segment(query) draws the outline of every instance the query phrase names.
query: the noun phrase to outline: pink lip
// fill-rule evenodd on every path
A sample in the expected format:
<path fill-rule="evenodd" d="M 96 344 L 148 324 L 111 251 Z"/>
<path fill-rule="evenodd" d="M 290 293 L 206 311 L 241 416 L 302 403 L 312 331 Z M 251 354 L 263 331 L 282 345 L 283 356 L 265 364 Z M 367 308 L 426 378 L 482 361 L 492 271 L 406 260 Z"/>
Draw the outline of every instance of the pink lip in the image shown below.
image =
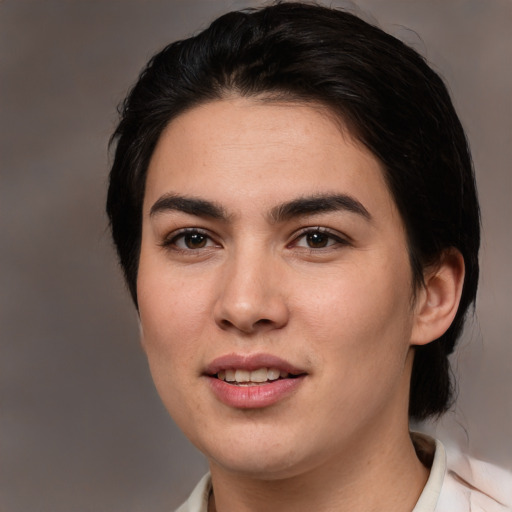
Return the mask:
<path fill-rule="evenodd" d="M 220 370 L 233 369 L 241 369 L 249 371 L 253 371 L 262 368 L 276 368 L 291 374 L 298 375 L 306 373 L 305 371 L 294 366 L 290 363 L 276 356 L 262 353 L 260 354 L 247 355 L 231 354 L 221 356 L 213 360 L 205 369 L 205 374 L 210 375 L 216 375 Z"/>
<path fill-rule="evenodd" d="M 215 359 L 205 370 L 205 376 L 213 393 L 219 401 L 230 407 L 241 409 L 251 409 L 267 407 L 274 404 L 292 394 L 301 386 L 306 376 L 306 372 L 294 366 L 281 358 L 267 354 L 244 355 L 230 354 Z M 243 386 L 229 383 L 219 379 L 215 376 L 219 371 L 229 369 L 240 369 L 251 371 L 264 367 L 278 369 L 294 375 L 296 377 L 280 379 L 262 384 Z"/>

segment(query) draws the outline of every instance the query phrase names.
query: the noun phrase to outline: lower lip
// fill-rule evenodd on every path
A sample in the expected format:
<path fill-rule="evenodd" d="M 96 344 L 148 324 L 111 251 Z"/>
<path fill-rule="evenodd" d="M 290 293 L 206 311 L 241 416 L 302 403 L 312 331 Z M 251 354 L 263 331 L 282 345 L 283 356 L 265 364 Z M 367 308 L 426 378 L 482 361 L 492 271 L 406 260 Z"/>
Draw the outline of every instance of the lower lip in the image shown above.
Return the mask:
<path fill-rule="evenodd" d="M 281 379 L 263 384 L 244 386 L 230 384 L 215 377 L 208 377 L 209 384 L 216 397 L 224 404 L 234 408 L 247 409 L 263 408 L 274 404 L 295 392 L 304 380 L 304 376 L 300 376 L 292 379 Z"/>

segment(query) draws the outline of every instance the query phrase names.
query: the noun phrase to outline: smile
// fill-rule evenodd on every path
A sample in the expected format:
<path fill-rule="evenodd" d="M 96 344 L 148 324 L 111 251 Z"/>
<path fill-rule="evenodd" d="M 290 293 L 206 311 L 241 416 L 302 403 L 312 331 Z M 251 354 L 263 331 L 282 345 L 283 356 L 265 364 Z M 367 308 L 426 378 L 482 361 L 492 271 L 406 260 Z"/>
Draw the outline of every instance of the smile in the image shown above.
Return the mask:
<path fill-rule="evenodd" d="M 263 367 L 253 371 L 250 371 L 242 369 L 232 369 L 222 370 L 217 373 L 216 377 L 231 384 L 246 386 L 258 385 L 286 378 L 295 377 L 295 376 L 283 370 L 279 370 L 278 368 L 267 368 Z"/>
<path fill-rule="evenodd" d="M 227 354 L 216 359 L 207 366 L 203 375 L 207 380 L 210 389 L 217 400 L 232 408 L 239 409 L 256 409 L 268 407 L 284 400 L 294 394 L 302 387 L 308 374 L 305 370 L 298 368 L 287 361 L 270 354 Z"/>

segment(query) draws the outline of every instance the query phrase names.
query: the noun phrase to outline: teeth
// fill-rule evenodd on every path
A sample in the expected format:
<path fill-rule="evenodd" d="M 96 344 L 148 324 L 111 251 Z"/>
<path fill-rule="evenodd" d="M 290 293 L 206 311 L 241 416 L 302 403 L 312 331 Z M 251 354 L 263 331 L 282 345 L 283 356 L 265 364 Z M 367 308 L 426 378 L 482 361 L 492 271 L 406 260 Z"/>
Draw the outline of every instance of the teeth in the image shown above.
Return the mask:
<path fill-rule="evenodd" d="M 261 368 L 254 371 L 250 371 L 239 369 L 228 369 L 219 371 L 217 376 L 220 380 L 224 380 L 228 382 L 245 383 L 263 383 L 269 381 L 276 381 L 279 377 L 284 378 L 289 377 L 289 374 L 276 368 Z"/>
<path fill-rule="evenodd" d="M 280 376 L 285 377 L 288 375 L 287 373 L 283 371 L 283 375 L 281 375 L 281 373 L 279 369 L 274 368 L 270 368 L 267 373 L 268 375 L 268 379 L 271 380 L 277 380 Z"/>
<path fill-rule="evenodd" d="M 267 376 L 268 372 L 266 368 L 262 368 L 257 370 L 250 373 L 250 381 L 255 382 L 263 382 L 267 381 Z"/>
<path fill-rule="evenodd" d="M 240 383 L 243 382 L 248 382 L 251 380 L 250 377 L 250 372 L 245 370 L 238 370 L 238 368 L 235 372 L 235 380 Z"/>

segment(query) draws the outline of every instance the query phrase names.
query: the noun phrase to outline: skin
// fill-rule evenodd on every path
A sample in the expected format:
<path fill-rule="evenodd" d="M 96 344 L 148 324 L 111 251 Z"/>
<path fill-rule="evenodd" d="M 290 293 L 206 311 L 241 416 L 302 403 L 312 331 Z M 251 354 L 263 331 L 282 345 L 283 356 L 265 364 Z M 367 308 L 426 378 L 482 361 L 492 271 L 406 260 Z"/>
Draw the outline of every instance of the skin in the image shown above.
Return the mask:
<path fill-rule="evenodd" d="M 300 510 L 411 511 L 429 475 L 417 458 L 408 433 L 408 396 L 414 346 L 436 339 L 449 325 L 455 313 L 463 277 L 463 262 L 453 251 L 426 278 L 426 286 L 414 292 L 403 223 L 385 183 L 380 162 L 320 106 L 270 102 L 260 98 L 243 99 L 234 96 L 194 108 L 172 121 L 163 133 L 150 162 L 143 209 L 143 228 L 137 288 L 143 344 L 158 392 L 174 420 L 209 460 L 214 491 L 209 510 L 228 511 Z M 213 394 L 204 368 L 221 355 L 263 353 L 278 356 L 306 373 L 294 392 L 266 408 L 246 409 L 225 405 Z M 344 194 L 363 206 L 368 215 L 345 208 L 274 218 L 278 206 L 301 198 Z M 181 211 L 179 206 L 164 207 L 161 199 L 169 195 L 204 200 L 222 209 L 223 218 L 215 218 L 202 211 Z M 182 235 L 185 228 L 199 231 Z"/>

